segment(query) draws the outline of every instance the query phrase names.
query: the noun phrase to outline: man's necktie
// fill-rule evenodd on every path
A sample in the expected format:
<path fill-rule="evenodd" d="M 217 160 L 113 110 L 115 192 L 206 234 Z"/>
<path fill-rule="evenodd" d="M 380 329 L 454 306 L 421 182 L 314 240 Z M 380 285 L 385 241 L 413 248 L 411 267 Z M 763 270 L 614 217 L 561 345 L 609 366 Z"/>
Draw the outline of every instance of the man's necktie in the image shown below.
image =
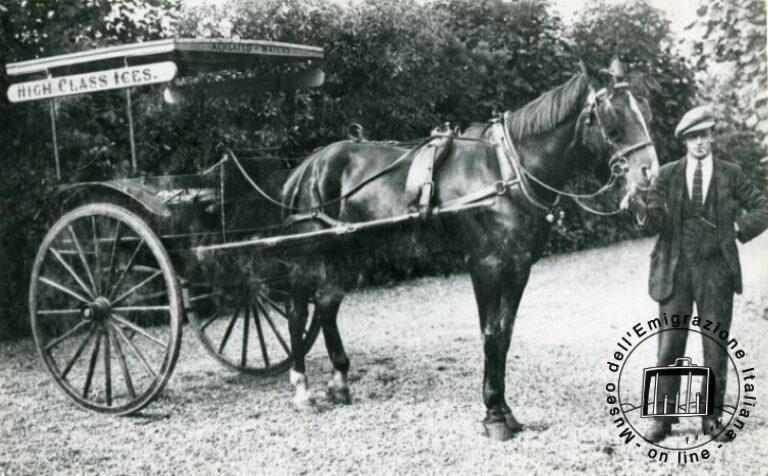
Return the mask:
<path fill-rule="evenodd" d="M 694 209 L 697 215 L 701 214 L 703 207 L 703 202 L 702 185 L 703 181 L 702 164 L 702 160 L 697 160 L 696 168 L 695 169 L 693 179 L 692 201 L 693 203 Z"/>

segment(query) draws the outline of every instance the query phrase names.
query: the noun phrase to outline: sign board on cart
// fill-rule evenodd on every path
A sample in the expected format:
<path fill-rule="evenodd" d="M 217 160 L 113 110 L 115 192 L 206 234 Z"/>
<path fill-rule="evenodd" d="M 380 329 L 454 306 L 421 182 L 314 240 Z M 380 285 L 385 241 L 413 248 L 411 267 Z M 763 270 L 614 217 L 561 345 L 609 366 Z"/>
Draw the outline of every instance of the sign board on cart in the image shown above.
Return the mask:
<path fill-rule="evenodd" d="M 17 83 L 10 86 L 7 93 L 8 99 L 14 103 L 111 90 L 169 82 L 175 78 L 178 72 L 176 64 L 170 61 L 153 63 L 79 74 L 48 78 L 32 81 Z"/>

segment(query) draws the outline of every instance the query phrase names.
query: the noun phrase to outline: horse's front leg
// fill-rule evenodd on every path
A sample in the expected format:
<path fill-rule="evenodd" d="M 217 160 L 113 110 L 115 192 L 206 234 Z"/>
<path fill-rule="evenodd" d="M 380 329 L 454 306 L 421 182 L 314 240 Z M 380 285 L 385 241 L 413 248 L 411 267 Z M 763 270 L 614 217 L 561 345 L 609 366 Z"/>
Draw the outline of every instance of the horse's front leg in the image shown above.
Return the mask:
<path fill-rule="evenodd" d="M 522 428 L 513 415 L 505 399 L 505 373 L 507 356 L 517 309 L 526 280 L 514 279 L 495 267 L 479 266 L 474 269 L 471 274 L 479 311 L 485 358 L 483 385 L 483 396 L 487 411 L 483 422 L 486 435 L 494 439 L 501 440 L 509 439 Z"/>

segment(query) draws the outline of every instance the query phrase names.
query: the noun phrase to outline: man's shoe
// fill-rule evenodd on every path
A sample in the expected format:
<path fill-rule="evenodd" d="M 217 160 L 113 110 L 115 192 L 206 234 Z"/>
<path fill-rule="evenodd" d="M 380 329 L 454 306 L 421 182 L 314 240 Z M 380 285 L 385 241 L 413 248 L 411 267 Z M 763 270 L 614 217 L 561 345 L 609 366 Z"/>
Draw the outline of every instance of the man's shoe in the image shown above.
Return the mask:
<path fill-rule="evenodd" d="M 659 442 L 666 438 L 671 432 L 671 423 L 664 420 L 657 419 L 653 421 L 651 426 L 645 434 L 645 439 L 653 443 Z"/>
<path fill-rule="evenodd" d="M 730 442 L 731 438 L 727 436 L 726 426 L 724 426 L 718 418 L 712 417 L 704 417 L 702 420 L 702 433 L 707 436 L 711 436 L 716 442 Z"/>

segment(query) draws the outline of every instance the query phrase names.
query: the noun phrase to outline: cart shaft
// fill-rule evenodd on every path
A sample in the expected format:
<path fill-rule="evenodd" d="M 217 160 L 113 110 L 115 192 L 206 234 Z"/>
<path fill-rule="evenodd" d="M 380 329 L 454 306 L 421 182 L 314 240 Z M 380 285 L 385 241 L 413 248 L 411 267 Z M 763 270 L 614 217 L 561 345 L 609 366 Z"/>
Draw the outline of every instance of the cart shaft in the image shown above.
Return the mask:
<path fill-rule="evenodd" d="M 273 248 L 326 238 L 342 236 L 361 231 L 392 226 L 415 220 L 420 217 L 420 213 L 416 211 L 396 216 L 357 223 L 348 223 L 321 230 L 270 237 L 262 237 L 239 241 L 197 247 L 193 249 L 199 256 L 207 252 L 228 250 L 244 248 L 254 248 L 258 249 Z M 495 199 L 492 198 L 468 204 L 433 208 L 432 216 L 443 214 L 462 212 L 484 209 L 494 205 Z"/>

